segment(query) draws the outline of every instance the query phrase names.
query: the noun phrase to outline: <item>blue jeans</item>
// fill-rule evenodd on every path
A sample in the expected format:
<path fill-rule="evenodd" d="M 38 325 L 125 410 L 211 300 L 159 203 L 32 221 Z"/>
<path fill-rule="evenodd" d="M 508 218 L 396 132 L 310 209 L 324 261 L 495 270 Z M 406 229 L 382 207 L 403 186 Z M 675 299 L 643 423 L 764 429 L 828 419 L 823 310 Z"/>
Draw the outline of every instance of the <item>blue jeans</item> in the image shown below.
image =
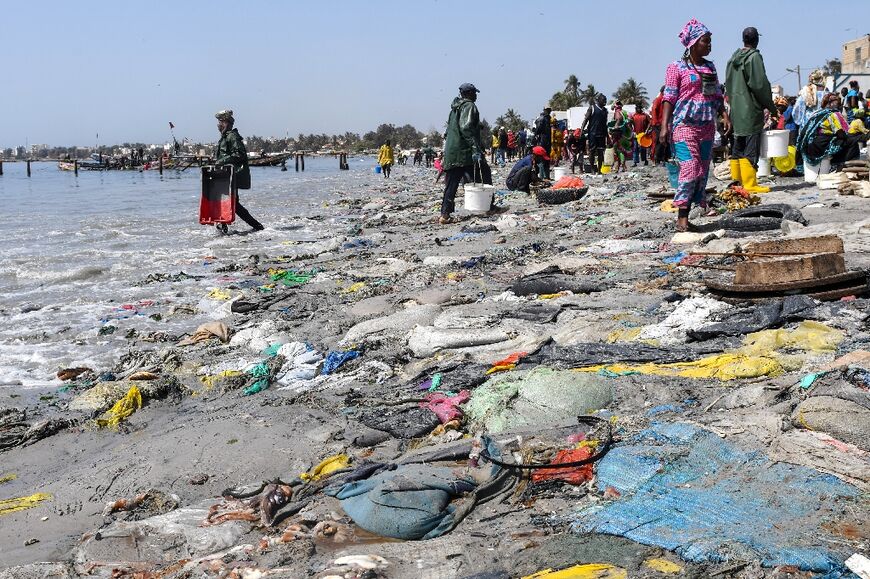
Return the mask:
<path fill-rule="evenodd" d="M 641 147 L 637 141 L 637 139 L 633 139 L 633 162 L 636 166 L 641 159 L 647 165 L 647 148 Z"/>
<path fill-rule="evenodd" d="M 506 150 L 501 148 L 497 149 L 496 161 L 499 165 L 503 166 L 506 164 L 505 155 Z"/>

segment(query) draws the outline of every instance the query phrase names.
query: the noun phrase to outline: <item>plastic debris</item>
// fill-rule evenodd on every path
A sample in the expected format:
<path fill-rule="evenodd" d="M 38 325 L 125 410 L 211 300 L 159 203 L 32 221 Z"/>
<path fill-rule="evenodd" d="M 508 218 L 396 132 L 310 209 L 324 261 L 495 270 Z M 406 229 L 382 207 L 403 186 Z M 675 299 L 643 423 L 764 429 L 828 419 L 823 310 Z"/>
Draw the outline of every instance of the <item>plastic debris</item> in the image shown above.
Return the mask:
<path fill-rule="evenodd" d="M 333 373 L 346 363 L 361 356 L 361 351 L 351 350 L 340 352 L 333 351 L 328 353 L 323 363 L 321 371 L 321 375 L 328 375 Z"/>
<path fill-rule="evenodd" d="M 51 494 L 38 492 L 28 496 L 5 499 L 0 499 L 0 516 L 2 516 L 16 512 L 25 510 L 36 507 L 42 502 L 53 498 Z"/>
<path fill-rule="evenodd" d="M 522 579 L 628 579 L 628 572 L 624 569 L 610 564 L 598 563 L 583 564 L 556 571 L 548 569 L 523 577 Z"/>
<path fill-rule="evenodd" d="M 305 473 L 300 474 L 300 478 L 304 481 L 317 481 L 329 476 L 333 472 L 347 468 L 350 463 L 350 457 L 345 454 L 339 454 L 328 457 Z"/>
<path fill-rule="evenodd" d="M 142 407 L 142 396 L 138 387 L 134 385 L 130 387 L 126 395 L 119 400 L 105 413 L 101 417 L 96 419 L 96 425 L 101 428 L 112 427 L 117 427 L 122 422 Z"/>

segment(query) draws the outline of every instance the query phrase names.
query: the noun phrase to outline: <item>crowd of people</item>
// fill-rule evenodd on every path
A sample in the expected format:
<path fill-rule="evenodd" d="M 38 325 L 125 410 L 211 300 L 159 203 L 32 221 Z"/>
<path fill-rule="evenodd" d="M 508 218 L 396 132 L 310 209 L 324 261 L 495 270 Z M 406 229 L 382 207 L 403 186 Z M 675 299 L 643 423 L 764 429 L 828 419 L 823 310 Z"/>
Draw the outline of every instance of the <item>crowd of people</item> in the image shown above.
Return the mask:
<path fill-rule="evenodd" d="M 702 23 L 692 18 L 678 35 L 684 54 L 666 67 L 663 84 L 648 113 L 639 102 L 630 113 L 619 99 L 608 109 L 605 95 L 598 93 L 587 110 L 580 127 L 569 130 L 565 121 L 557 119 L 549 106 L 544 108 L 531 127 L 516 130 L 498 125 L 491 132 L 488 163 L 476 101 L 479 90 L 471 83 L 462 84 L 449 112 L 443 152 L 437 159 L 432 147 L 413 151 L 413 165 L 435 166 L 445 181 L 439 223 L 451 223 L 458 186 L 468 181 L 492 185 L 491 165 L 505 166 L 516 159 L 505 184 L 512 190 L 529 191 L 533 181 L 549 181 L 551 166 L 565 162 L 571 171 L 618 172 L 627 170 L 629 158 L 635 166 L 669 162 L 678 169 L 673 203 L 677 210 L 677 231 L 687 231 L 691 207 L 707 208 L 706 187 L 712 160 L 717 152 L 728 156 L 732 179 L 752 194 L 770 191 L 756 180 L 764 130 L 787 130 L 794 150 L 796 172 L 801 173 L 804 163 L 817 165 L 827 158 L 835 169 L 858 156 L 870 133 L 863 122 L 870 114 L 870 90 L 864 95 L 855 79 L 839 92 L 827 92 L 824 73 L 816 69 L 796 97 L 774 97 L 759 48 L 759 34 L 755 27 L 747 27 L 742 34 L 743 45 L 728 60 L 723 84 L 712 60 L 712 32 Z M 389 178 L 396 156 L 388 139 L 378 151 L 378 165 L 385 179 Z M 221 125 L 222 143 L 241 142 L 230 130 Z M 247 222 L 248 213 L 238 204 L 238 212 Z M 399 163 L 404 165 L 407 155 L 400 151 Z M 252 218 L 249 222 L 255 229 L 263 227 Z M 222 157 L 234 163 L 241 155 Z M 236 171 L 246 171 L 240 161 Z"/>

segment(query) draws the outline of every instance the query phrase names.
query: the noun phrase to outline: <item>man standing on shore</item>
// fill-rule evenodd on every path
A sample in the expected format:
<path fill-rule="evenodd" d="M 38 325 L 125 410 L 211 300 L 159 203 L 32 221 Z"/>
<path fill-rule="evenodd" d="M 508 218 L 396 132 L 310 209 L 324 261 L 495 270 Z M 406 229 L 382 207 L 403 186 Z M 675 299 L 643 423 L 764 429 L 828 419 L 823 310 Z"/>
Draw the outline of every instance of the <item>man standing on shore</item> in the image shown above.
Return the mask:
<path fill-rule="evenodd" d="M 604 152 L 607 146 L 607 112 L 605 108 L 606 102 L 606 97 L 602 93 L 598 93 L 595 98 L 595 102 L 588 108 L 583 122 L 581 127 L 581 131 L 587 131 L 587 144 L 590 163 L 595 167 L 597 172 L 600 172 L 604 162 Z"/>
<path fill-rule="evenodd" d="M 755 27 L 747 27 L 743 32 L 744 47 L 736 51 L 728 62 L 726 72 L 726 90 L 731 108 L 730 116 L 734 134 L 734 142 L 730 161 L 732 179 L 740 181 L 744 189 L 753 193 L 769 192 L 769 188 L 758 186 L 756 177 L 764 120 L 764 109 L 769 110 L 772 119 L 777 118 L 779 114 L 772 97 L 771 86 L 766 74 L 764 63 L 761 54 L 757 49 L 760 35 Z"/>
<path fill-rule="evenodd" d="M 218 121 L 217 126 L 221 136 L 216 149 L 215 166 L 233 165 L 237 189 L 251 189 L 251 180 L 247 152 L 243 140 L 238 131 L 234 126 L 233 110 L 223 110 L 214 115 Z M 239 217 L 256 231 L 264 230 L 264 226 L 251 215 L 240 202 L 237 191 L 235 203 L 235 213 Z M 227 225 L 222 223 L 217 225 L 222 232 L 227 233 Z"/>
<path fill-rule="evenodd" d="M 464 83 L 459 88 L 460 96 L 453 100 L 447 124 L 446 140 L 444 147 L 443 167 L 445 172 L 445 187 L 441 207 L 439 223 L 443 225 L 451 222 L 451 216 L 455 209 L 455 195 L 462 180 L 468 173 L 474 181 L 476 172 L 480 175 L 483 148 L 481 141 L 479 112 L 475 104 L 479 90 L 472 83 Z"/>
<path fill-rule="evenodd" d="M 552 110 L 548 105 L 534 122 L 535 144 L 541 146 L 549 153 L 552 144 L 551 125 L 550 115 Z M 549 179 L 550 161 L 541 160 L 538 165 L 539 175 L 540 179 Z"/>

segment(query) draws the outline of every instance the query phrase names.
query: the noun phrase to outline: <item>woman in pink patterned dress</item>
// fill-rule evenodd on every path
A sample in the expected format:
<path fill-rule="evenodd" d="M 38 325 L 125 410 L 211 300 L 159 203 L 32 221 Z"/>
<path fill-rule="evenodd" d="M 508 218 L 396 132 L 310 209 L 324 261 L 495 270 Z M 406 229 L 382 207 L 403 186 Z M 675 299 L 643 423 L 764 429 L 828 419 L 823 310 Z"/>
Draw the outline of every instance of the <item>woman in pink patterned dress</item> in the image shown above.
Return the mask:
<path fill-rule="evenodd" d="M 686 50 L 681 60 L 672 63 L 667 67 L 662 110 L 663 121 L 659 139 L 660 145 L 669 146 L 673 142 L 673 150 L 679 165 L 678 185 L 673 204 L 678 208 L 677 231 L 689 230 L 688 214 L 693 204 L 706 207 L 705 191 L 712 154 L 717 115 L 722 113 L 725 130 L 730 132 L 730 119 L 724 107 L 723 95 L 714 64 L 705 58 L 711 51 L 711 32 L 701 23 L 692 18 L 678 36 Z"/>

